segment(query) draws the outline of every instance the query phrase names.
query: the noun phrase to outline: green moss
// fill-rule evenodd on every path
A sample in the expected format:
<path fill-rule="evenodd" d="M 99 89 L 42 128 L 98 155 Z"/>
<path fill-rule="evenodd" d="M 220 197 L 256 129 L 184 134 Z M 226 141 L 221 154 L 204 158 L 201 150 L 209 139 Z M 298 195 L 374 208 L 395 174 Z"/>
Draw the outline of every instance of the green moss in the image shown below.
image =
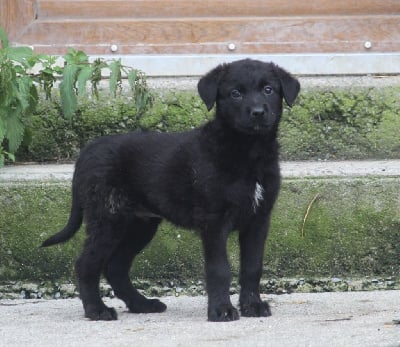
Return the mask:
<path fill-rule="evenodd" d="M 40 245 L 46 238 L 63 228 L 67 220 L 70 207 L 70 183 L 56 182 L 54 183 L 22 183 L 0 184 L 0 208 L 2 212 L 0 216 L 0 280 L 69 280 L 74 279 L 74 263 L 81 249 L 85 235 L 83 229 L 71 240 L 64 244 L 42 249 Z M 201 277 L 202 269 L 202 256 L 200 240 L 195 234 L 177 228 L 168 223 L 163 223 L 159 232 L 149 247 L 138 256 L 132 271 L 132 276 L 137 277 L 156 279 L 166 278 L 185 279 L 196 273 Z"/>
<path fill-rule="evenodd" d="M 352 90 L 337 89 L 333 90 L 311 90 L 302 92 L 292 109 L 285 109 L 280 130 L 281 156 L 286 160 L 337 159 L 398 158 L 400 151 L 400 138 L 396 132 L 400 127 L 400 88 L 388 88 L 380 90 L 359 88 Z M 104 96 L 97 100 L 82 99 L 78 110 L 70 122 L 64 119 L 57 98 L 51 101 L 41 100 L 28 128 L 28 135 L 16 158 L 27 161 L 69 160 L 75 158 L 83 145 L 94 138 L 104 135 L 132 131 L 138 129 L 146 129 L 160 131 L 180 131 L 194 128 L 202 124 L 213 116 L 213 112 L 208 112 L 199 97 L 191 92 L 160 93 L 155 99 L 154 106 L 143 115 L 137 116 L 133 101 L 126 97 L 120 97 L 111 101 Z"/>
<path fill-rule="evenodd" d="M 398 232 L 400 220 L 400 210 L 399 183 L 397 179 L 340 179 L 332 180 L 326 179 L 298 181 L 293 180 L 284 185 L 274 213 L 270 237 L 267 243 L 266 262 L 267 272 L 281 276 L 310 275 L 331 276 L 359 274 L 395 274 L 399 269 L 398 258 L 400 254 L 400 236 Z M 302 231 L 303 221 L 308 207 L 317 193 L 321 196 L 311 207 Z"/>
<path fill-rule="evenodd" d="M 54 233 L 63 227 L 68 216 L 70 197 L 70 189 L 68 184 L 63 183 L 49 184 L 16 184 L 0 186 L 0 204 L 1 208 L 0 223 L 1 236 L 0 243 L 0 262 L 2 266 L 0 273 L 0 279 L 41 279 L 70 277 L 73 267 L 74 259 L 80 247 L 81 235 L 65 245 L 54 247 L 48 251 L 39 248 L 42 241 L 48 236 Z"/>
<path fill-rule="evenodd" d="M 165 95 L 159 95 L 152 109 L 147 112 L 140 120 L 140 126 L 145 129 L 164 131 L 182 131 L 196 127 L 197 127 L 206 122 L 211 116 L 211 114 L 207 112 L 206 108 L 198 96 L 190 92 L 181 92 L 177 93 L 168 93 Z"/>
<path fill-rule="evenodd" d="M 288 160 L 335 159 L 399 158 L 400 137 L 395 134 L 395 129 L 400 129 L 400 104 L 399 100 L 400 88 L 388 88 L 380 90 L 359 88 L 354 90 L 348 89 L 310 91 L 302 93 L 291 110 L 287 110 L 283 117 L 280 132 L 280 137 L 282 158 Z"/>
<path fill-rule="evenodd" d="M 203 269 L 203 262 L 201 242 L 198 236 L 193 232 L 181 229 L 174 226 L 169 223 L 165 222 L 160 226 L 159 231 L 150 245 L 137 258 L 132 269 L 132 277 L 154 279 L 186 280 L 193 277 L 196 278 L 202 277 Z"/>
<path fill-rule="evenodd" d="M 330 179 L 284 179 L 280 196 L 274 210 L 269 238 L 267 242 L 264 266 L 264 277 L 323 276 L 353 276 L 392 276 L 400 273 L 400 195 L 400 181 L 396 178 L 381 178 L 343 179 L 334 178 Z M 73 266 L 85 236 L 83 230 L 66 244 L 42 249 L 38 248 L 42 241 L 62 228 L 67 221 L 70 205 L 70 185 L 64 182 L 46 183 L 5 183 L 0 184 L 0 280 L 74 280 Z M 203 261 L 201 241 L 195 233 L 177 228 L 168 223 L 163 223 L 153 242 L 136 258 L 131 277 L 157 280 L 184 281 L 196 280 L 203 277 Z M 239 254 L 236 232 L 229 239 L 229 253 L 235 275 L 239 268 Z M 308 207 L 317 193 L 321 196 L 311 206 L 302 232 L 303 220 Z"/>

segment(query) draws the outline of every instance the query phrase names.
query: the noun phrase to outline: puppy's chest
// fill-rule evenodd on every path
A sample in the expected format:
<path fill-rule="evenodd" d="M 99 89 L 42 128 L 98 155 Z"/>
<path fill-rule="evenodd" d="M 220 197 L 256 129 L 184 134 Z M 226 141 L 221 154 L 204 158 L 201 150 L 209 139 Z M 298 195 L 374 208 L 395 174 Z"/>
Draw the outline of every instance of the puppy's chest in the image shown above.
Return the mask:
<path fill-rule="evenodd" d="M 266 191 L 264 186 L 260 181 L 247 182 L 239 181 L 227 186 L 225 190 L 225 203 L 237 209 L 237 213 L 242 214 L 254 214 L 258 212 L 262 205 L 265 198 Z"/>
<path fill-rule="evenodd" d="M 250 188 L 248 192 L 245 197 L 242 197 L 241 206 L 246 209 L 246 212 L 252 214 L 252 213 L 256 214 L 261 207 L 265 198 L 265 189 L 262 183 L 256 181 L 254 184 L 250 185 Z"/>
<path fill-rule="evenodd" d="M 265 191 L 263 186 L 258 182 L 256 182 L 252 198 L 252 205 L 254 213 L 256 213 L 258 208 L 264 199 L 264 195 Z"/>

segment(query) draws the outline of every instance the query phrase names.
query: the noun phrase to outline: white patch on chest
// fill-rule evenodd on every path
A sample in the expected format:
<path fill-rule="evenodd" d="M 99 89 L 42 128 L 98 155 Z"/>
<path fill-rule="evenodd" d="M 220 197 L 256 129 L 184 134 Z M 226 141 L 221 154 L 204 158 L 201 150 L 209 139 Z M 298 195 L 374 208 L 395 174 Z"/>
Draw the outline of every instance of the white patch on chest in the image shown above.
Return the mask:
<path fill-rule="evenodd" d="M 256 183 L 253 198 L 253 209 L 255 214 L 257 210 L 257 209 L 262 201 L 264 200 L 263 194 L 264 194 L 264 187 L 257 182 Z"/>

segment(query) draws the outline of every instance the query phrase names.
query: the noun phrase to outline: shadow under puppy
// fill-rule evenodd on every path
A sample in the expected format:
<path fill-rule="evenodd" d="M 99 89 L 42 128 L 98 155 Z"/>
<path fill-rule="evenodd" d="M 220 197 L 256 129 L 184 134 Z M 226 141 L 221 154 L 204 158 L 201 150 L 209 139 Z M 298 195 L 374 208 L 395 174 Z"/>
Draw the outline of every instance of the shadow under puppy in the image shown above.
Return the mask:
<path fill-rule="evenodd" d="M 216 117 L 200 128 L 181 133 L 134 132 L 129 134 L 102 137 L 85 146 L 77 160 L 72 185 L 72 205 L 69 220 L 64 229 L 43 242 L 42 247 L 67 241 L 76 233 L 84 220 L 86 224 L 87 237 L 81 254 L 76 263 L 80 294 L 86 317 L 95 320 L 117 320 L 116 311 L 103 303 L 99 291 L 99 278 L 103 273 L 117 296 L 125 302 L 131 313 L 163 312 L 167 306 L 157 299 L 147 299 L 133 287 L 129 278 L 129 272 L 133 259 L 153 238 L 162 219 L 166 219 L 177 225 L 198 231 L 203 243 L 208 304 L 208 320 L 213 321 L 230 321 L 239 319 L 239 313 L 229 300 L 230 270 L 226 246 L 229 233 L 238 229 L 241 256 L 240 281 L 241 289 L 239 303 L 242 316 L 267 316 L 271 314 L 268 304 L 260 299 L 259 284 L 262 271 L 264 246 L 269 224 L 270 214 L 280 187 L 277 134 L 284 99 L 290 107 L 299 93 L 300 86 L 297 80 L 277 65 L 248 59 L 217 66 L 198 82 L 198 91 L 209 111 L 216 105 Z"/>

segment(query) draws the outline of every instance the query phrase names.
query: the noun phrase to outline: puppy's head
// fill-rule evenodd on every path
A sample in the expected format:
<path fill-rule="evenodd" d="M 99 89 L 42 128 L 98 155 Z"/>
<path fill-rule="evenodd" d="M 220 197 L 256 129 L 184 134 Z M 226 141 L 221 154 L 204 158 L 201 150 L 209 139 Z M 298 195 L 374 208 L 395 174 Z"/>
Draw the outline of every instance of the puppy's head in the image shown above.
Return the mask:
<path fill-rule="evenodd" d="M 249 134 L 267 133 L 276 128 L 281 116 L 283 98 L 290 107 L 299 93 L 300 85 L 298 81 L 286 71 L 274 64 L 254 60 L 246 59 L 227 64 L 219 65 L 201 78 L 198 84 L 198 93 L 210 111 L 216 103 L 216 115 L 236 130 Z"/>

